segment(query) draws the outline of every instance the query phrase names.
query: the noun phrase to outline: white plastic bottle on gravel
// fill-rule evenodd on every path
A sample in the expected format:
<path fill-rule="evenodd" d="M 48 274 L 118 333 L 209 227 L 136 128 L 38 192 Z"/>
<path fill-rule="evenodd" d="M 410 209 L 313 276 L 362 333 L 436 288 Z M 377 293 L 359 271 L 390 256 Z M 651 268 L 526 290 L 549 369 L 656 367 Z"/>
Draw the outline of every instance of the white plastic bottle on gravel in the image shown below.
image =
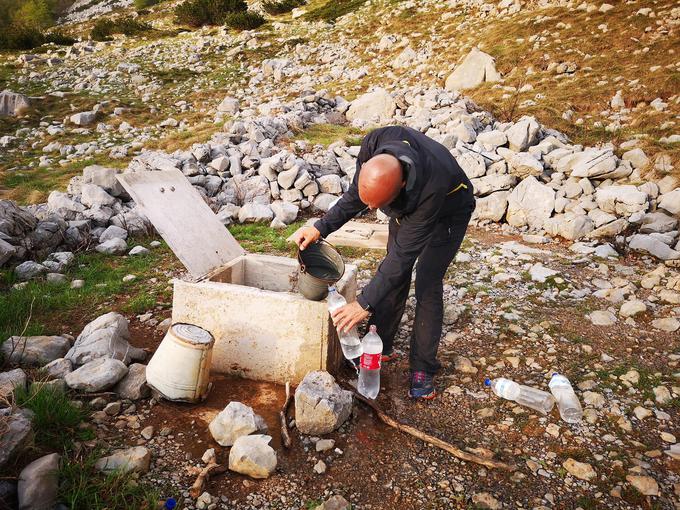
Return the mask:
<path fill-rule="evenodd" d="M 360 372 L 358 382 L 358 392 L 365 397 L 372 399 L 376 398 L 380 389 L 380 373 L 383 344 L 381 339 L 377 332 L 375 325 L 371 325 L 368 332 L 364 337 L 362 341 L 362 348 L 363 352 L 360 363 Z"/>
<path fill-rule="evenodd" d="M 573 389 L 569 380 L 562 374 L 554 373 L 549 384 L 549 388 L 557 403 L 561 418 L 568 423 L 576 423 L 580 422 L 583 416 L 582 408 L 578 398 Z"/>
<path fill-rule="evenodd" d="M 555 404 L 555 400 L 550 393 L 531 387 L 519 384 L 511 380 L 504 378 L 490 379 L 485 379 L 485 385 L 491 388 L 496 395 L 502 398 L 513 401 L 519 404 L 537 411 L 543 414 L 548 414 Z"/>
<path fill-rule="evenodd" d="M 343 354 L 348 360 L 351 360 L 360 357 L 362 354 L 362 346 L 357 329 L 354 327 L 348 332 L 342 332 L 338 331 L 338 335 Z M 329 286 L 329 291 L 327 300 L 329 312 L 332 313 L 336 310 L 347 304 L 345 298 L 337 290 L 335 286 Z"/>

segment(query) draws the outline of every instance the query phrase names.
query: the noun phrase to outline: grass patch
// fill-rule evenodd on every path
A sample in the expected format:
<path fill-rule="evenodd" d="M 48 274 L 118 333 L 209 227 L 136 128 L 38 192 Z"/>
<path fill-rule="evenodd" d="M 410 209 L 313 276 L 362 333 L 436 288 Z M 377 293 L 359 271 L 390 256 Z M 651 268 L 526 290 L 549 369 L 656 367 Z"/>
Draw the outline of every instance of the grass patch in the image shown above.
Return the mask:
<path fill-rule="evenodd" d="M 264 0 L 262 3 L 262 7 L 267 14 L 274 15 L 278 15 L 286 13 L 291 11 L 295 8 L 300 7 L 306 4 L 306 0 Z"/>
<path fill-rule="evenodd" d="M 154 248 L 148 255 L 117 257 L 95 253 L 78 254 L 73 268 L 66 273 L 69 278 L 85 280 L 85 286 L 80 289 L 71 289 L 69 285 L 56 285 L 38 280 L 31 281 L 22 289 L 10 290 L 11 285 L 17 282 L 12 271 L 7 269 L 0 272 L 0 342 L 13 335 L 20 335 L 27 323 L 25 335 L 55 334 L 62 332 L 55 327 L 54 317 L 59 316 L 61 320 L 56 324 L 68 324 L 62 317 L 74 315 L 74 322 L 93 319 L 99 307 L 108 302 L 110 308 L 118 308 L 112 301 L 119 300 L 125 303 L 132 303 L 130 310 L 134 311 L 149 305 L 154 300 L 167 301 L 170 297 L 165 295 L 167 277 L 163 272 L 181 266 L 164 244 L 163 248 Z M 154 286 L 143 280 L 158 273 L 160 282 Z M 122 278 L 128 274 L 134 274 L 139 277 L 133 282 L 123 282 Z"/>
<path fill-rule="evenodd" d="M 308 141 L 310 144 L 327 146 L 338 141 L 342 141 L 350 145 L 360 145 L 363 137 L 366 133 L 365 131 L 355 127 L 330 124 L 313 124 L 313 125 L 297 134 L 296 138 Z"/>
<path fill-rule="evenodd" d="M 72 510 L 123 510 L 132 509 L 149 510 L 156 509 L 161 495 L 157 490 L 137 481 L 133 473 L 116 472 L 109 474 L 103 474 L 95 468 L 96 460 L 104 453 L 100 452 L 93 452 L 83 459 L 63 459 L 59 473 L 60 484 L 58 498 Z"/>
<path fill-rule="evenodd" d="M 311 21 L 320 21 L 333 22 L 338 18 L 356 10 L 365 4 L 366 0 L 329 0 L 321 6 L 311 10 L 304 15 L 304 19 Z"/>
<path fill-rule="evenodd" d="M 30 409 L 34 414 L 32 421 L 36 445 L 42 449 L 61 452 L 71 447 L 74 439 L 86 440 L 94 438 L 91 430 L 78 430 L 78 425 L 88 416 L 88 411 L 73 404 L 66 393 L 56 387 L 47 385 L 43 382 L 34 382 L 27 388 L 17 388 L 14 393 L 15 404 L 20 407 Z"/>
<path fill-rule="evenodd" d="M 296 253 L 297 249 L 294 243 L 287 242 L 286 239 L 302 226 L 304 222 L 296 222 L 281 230 L 276 230 L 271 228 L 265 224 L 235 224 L 229 226 L 229 230 L 239 243 L 249 252 L 264 252 L 292 256 Z"/>

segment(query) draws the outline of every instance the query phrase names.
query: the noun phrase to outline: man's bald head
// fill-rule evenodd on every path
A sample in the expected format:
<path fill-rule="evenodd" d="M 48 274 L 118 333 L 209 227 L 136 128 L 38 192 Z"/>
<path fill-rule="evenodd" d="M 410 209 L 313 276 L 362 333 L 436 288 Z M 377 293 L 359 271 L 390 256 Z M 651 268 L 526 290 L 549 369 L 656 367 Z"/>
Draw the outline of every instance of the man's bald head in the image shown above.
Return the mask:
<path fill-rule="evenodd" d="M 371 158 L 362 165 L 359 176 L 358 185 L 360 200 L 372 209 L 377 209 L 389 204 L 396 199 L 405 184 L 404 177 L 401 165 L 397 158 L 389 154 L 380 154 Z"/>

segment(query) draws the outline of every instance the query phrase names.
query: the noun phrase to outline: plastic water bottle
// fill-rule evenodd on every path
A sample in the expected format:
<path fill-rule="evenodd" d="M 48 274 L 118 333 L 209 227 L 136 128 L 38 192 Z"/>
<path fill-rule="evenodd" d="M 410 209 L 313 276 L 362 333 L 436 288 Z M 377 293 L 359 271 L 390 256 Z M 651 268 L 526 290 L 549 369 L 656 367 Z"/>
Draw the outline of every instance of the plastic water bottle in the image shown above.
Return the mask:
<path fill-rule="evenodd" d="M 371 399 L 375 399 L 379 393 L 380 385 L 380 372 L 383 344 L 381 339 L 377 332 L 375 325 L 371 325 L 369 332 L 364 337 L 361 343 L 363 352 L 361 356 L 359 377 L 358 382 L 358 392 L 362 395 Z"/>
<path fill-rule="evenodd" d="M 360 357 L 362 354 L 362 346 L 356 326 L 349 331 L 345 332 L 338 331 L 338 335 L 343 354 L 348 360 L 351 360 Z M 337 290 L 334 286 L 330 286 L 327 300 L 329 312 L 332 313 L 336 310 L 347 304 L 345 298 Z"/>
<path fill-rule="evenodd" d="M 561 418 L 568 423 L 578 423 L 583 418 L 583 413 L 581 405 L 578 398 L 573 389 L 569 381 L 565 376 L 555 373 L 552 377 L 549 383 L 549 388 L 557 403 Z"/>
<path fill-rule="evenodd" d="M 496 395 L 502 398 L 513 401 L 523 406 L 533 409 L 543 414 L 548 414 L 556 402 L 550 393 L 534 388 L 519 384 L 511 380 L 504 378 L 490 379 L 485 379 L 485 385 L 491 388 Z"/>

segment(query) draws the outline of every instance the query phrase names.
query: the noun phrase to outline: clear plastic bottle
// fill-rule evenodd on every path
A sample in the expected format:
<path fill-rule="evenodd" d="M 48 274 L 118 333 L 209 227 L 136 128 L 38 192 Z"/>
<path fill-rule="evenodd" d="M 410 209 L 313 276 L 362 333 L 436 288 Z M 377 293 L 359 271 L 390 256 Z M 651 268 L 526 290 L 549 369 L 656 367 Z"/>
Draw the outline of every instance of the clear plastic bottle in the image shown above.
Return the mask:
<path fill-rule="evenodd" d="M 372 399 L 376 398 L 380 389 L 380 372 L 383 344 L 375 325 L 371 325 L 369 332 L 364 337 L 362 341 L 362 348 L 363 352 L 361 357 L 359 378 L 358 381 L 358 392 L 365 397 Z"/>
<path fill-rule="evenodd" d="M 351 360 L 360 357 L 362 354 L 362 348 L 357 329 L 354 327 L 348 332 L 344 332 L 338 331 L 338 335 L 343 354 L 348 360 Z M 329 286 L 329 292 L 327 300 L 329 312 L 331 313 L 347 304 L 345 298 L 337 290 L 335 286 Z"/>
<path fill-rule="evenodd" d="M 583 416 L 583 411 L 579 400 L 567 378 L 560 374 L 554 373 L 549 384 L 549 388 L 557 403 L 561 418 L 568 423 L 576 423 L 580 422 Z"/>
<path fill-rule="evenodd" d="M 504 378 L 490 379 L 485 379 L 485 385 L 491 388 L 497 396 L 509 400 L 514 401 L 523 406 L 530 408 L 543 414 L 548 414 L 556 402 L 550 393 L 531 387 L 519 384 L 511 380 Z"/>

